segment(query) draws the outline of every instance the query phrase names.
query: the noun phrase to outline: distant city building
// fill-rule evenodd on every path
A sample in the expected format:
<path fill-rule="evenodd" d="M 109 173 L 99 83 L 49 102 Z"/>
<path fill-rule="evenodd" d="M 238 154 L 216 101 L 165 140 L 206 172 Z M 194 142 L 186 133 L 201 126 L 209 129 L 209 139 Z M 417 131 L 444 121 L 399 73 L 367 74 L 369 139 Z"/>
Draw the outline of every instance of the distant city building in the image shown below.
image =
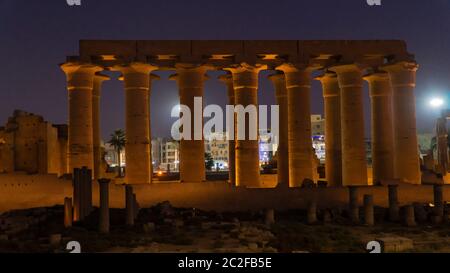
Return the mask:
<path fill-rule="evenodd" d="M 165 171 L 169 170 L 175 172 L 179 171 L 179 142 L 169 138 L 164 138 L 158 137 L 152 139 L 152 156 L 153 172 L 160 170 Z M 228 170 L 228 163 L 229 143 L 225 137 L 227 132 L 214 132 L 204 137 L 205 152 L 210 154 L 214 162 L 214 169 Z M 266 164 L 270 162 L 277 151 L 278 145 L 275 140 L 273 134 L 268 130 L 259 130 L 259 158 L 260 164 Z M 311 126 L 314 128 L 312 138 L 313 147 L 317 157 L 324 164 L 325 156 L 324 127 L 324 120 L 321 115 L 311 115 Z M 105 144 L 106 162 L 112 167 L 116 166 L 117 162 L 117 153 L 109 144 Z M 123 168 L 126 164 L 125 159 L 125 149 L 121 153 L 121 165 Z"/>
<path fill-rule="evenodd" d="M 271 130 L 260 130 L 259 133 L 259 158 L 260 164 L 266 164 L 270 162 L 277 151 L 278 145 L 273 135 L 270 131 Z"/>
<path fill-rule="evenodd" d="M 226 133 L 220 132 L 214 132 L 209 135 L 205 136 L 205 152 L 210 154 L 214 162 L 214 166 L 213 169 L 228 170 L 228 160 L 229 144 L 227 139 L 226 141 Z"/>
<path fill-rule="evenodd" d="M 366 157 L 367 163 L 368 165 L 372 165 L 372 146 L 371 139 L 369 138 L 365 138 L 366 152 Z"/>
<path fill-rule="evenodd" d="M 31 174 L 39 173 L 40 174 L 55 174 L 62 175 L 68 172 L 67 167 L 67 141 L 68 129 L 67 125 L 54 125 L 44 120 L 42 116 L 37 115 L 16 109 L 4 127 L 0 127 L 0 173 L 25 172 Z"/>
<path fill-rule="evenodd" d="M 161 164 L 163 160 L 163 148 L 164 138 L 163 138 L 157 137 L 159 138 L 153 138 L 151 141 L 151 146 L 152 160 L 153 170 L 158 169 Z"/>
<path fill-rule="evenodd" d="M 325 119 L 319 114 L 313 114 L 315 115 L 311 115 L 311 131 L 313 136 L 321 136 L 325 135 Z"/>
<path fill-rule="evenodd" d="M 314 114 L 310 116 L 311 120 L 311 126 L 312 142 L 315 153 L 320 162 L 324 164 L 325 162 L 325 119 L 319 114 Z"/>
<path fill-rule="evenodd" d="M 320 162 L 324 164 L 325 162 L 325 136 L 323 135 L 313 135 L 312 138 L 312 142 L 315 153 Z"/>
<path fill-rule="evenodd" d="M 179 142 L 171 139 L 163 139 L 163 140 L 160 145 L 161 155 L 160 162 L 159 166 L 155 166 L 154 170 L 156 169 L 168 171 L 175 171 L 175 172 L 179 171 L 180 154 L 179 153 Z"/>

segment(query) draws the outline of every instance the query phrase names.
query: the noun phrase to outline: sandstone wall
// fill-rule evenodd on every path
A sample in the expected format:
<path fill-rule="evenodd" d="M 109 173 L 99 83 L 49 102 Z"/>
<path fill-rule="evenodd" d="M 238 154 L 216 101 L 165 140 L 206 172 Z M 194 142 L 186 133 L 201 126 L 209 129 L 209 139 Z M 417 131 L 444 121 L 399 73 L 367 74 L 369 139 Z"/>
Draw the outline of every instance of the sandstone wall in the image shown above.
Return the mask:
<path fill-rule="evenodd" d="M 285 209 L 292 209 L 306 207 L 306 203 L 313 197 L 318 198 L 318 207 L 346 206 L 348 193 L 347 188 L 285 189 L 245 189 L 233 187 L 226 182 L 218 182 L 186 183 L 173 182 L 159 183 L 148 185 L 135 185 L 134 189 L 141 207 L 151 206 L 162 201 L 168 200 L 176 207 L 194 207 L 202 209 L 222 211 L 229 210 L 257 210 L 266 208 Z M 63 204 L 64 197 L 72 195 L 71 180 L 58 179 L 55 175 L 0 174 L 0 213 L 9 210 Z M 432 202 L 433 197 L 432 186 L 418 185 L 401 185 L 399 189 L 399 200 L 401 204 L 416 202 Z M 367 186 L 359 188 L 359 201 L 362 206 L 363 194 L 371 192 L 374 196 L 375 205 L 387 206 L 388 202 L 387 187 L 380 187 Z M 110 201 L 111 207 L 124 207 L 124 187 L 120 185 L 110 184 Z M 94 182 L 93 189 L 94 205 L 98 207 L 98 185 Z M 450 186 L 444 186 L 444 200 L 450 201 Z M 276 175 L 267 175 L 262 178 L 267 181 L 275 179 Z"/>

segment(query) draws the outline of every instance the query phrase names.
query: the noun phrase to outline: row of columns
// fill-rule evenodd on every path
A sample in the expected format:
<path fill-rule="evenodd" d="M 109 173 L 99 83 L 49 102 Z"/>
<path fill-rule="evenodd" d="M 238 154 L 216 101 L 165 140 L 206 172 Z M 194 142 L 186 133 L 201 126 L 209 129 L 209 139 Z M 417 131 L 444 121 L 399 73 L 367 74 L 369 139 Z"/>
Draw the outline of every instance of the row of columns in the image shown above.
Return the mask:
<path fill-rule="evenodd" d="M 373 176 L 374 184 L 384 180 L 398 179 L 402 181 L 415 184 L 420 183 L 421 179 L 416 130 L 415 101 L 414 95 L 416 64 L 408 62 L 400 62 L 386 65 L 363 77 L 361 67 L 355 64 L 334 66 L 329 69 L 336 73 L 337 85 L 333 75 L 322 77 L 321 81 L 324 87 L 326 130 L 326 140 L 330 136 L 339 139 L 336 133 L 340 131 L 329 132 L 327 128 L 337 127 L 340 120 L 340 129 L 342 168 L 342 180 L 339 181 L 339 169 L 334 166 L 327 171 L 328 177 L 337 177 L 336 184 L 353 185 L 365 184 L 367 180 L 364 135 L 363 105 L 362 100 L 362 81 L 366 80 L 369 85 L 369 93 L 371 101 L 371 117 Z M 340 119 L 336 120 L 327 113 L 327 108 L 337 109 L 339 107 Z M 332 101 L 328 98 L 330 87 L 334 90 L 333 94 L 339 94 L 340 99 Z M 331 152 L 332 156 L 337 150 L 338 144 L 335 149 Z M 323 80 L 328 77 L 332 79 Z"/>
<path fill-rule="evenodd" d="M 375 181 L 397 178 L 410 183 L 420 183 L 420 175 L 415 122 L 415 108 L 414 93 L 416 65 L 407 61 L 381 67 L 379 71 L 363 76 L 363 69 L 355 63 L 331 66 L 324 75 L 317 78 L 322 84 L 325 110 L 326 176 L 330 186 L 353 185 L 367 185 L 367 168 L 364 135 L 363 90 L 363 80 L 368 81 L 372 108 L 373 176 Z M 312 148 L 310 115 L 311 67 L 286 64 L 276 68 L 279 72 L 268 77 L 275 86 L 277 102 L 280 106 L 278 169 L 278 182 L 292 187 L 299 187 L 305 179 L 314 180 L 314 152 Z M 97 74 L 102 68 L 88 64 L 68 64 L 61 65 L 67 76 L 69 96 L 69 170 L 86 166 L 94 171 L 94 177 L 99 177 L 101 161 L 99 123 L 99 101 L 101 84 L 108 77 Z M 158 67 L 142 63 L 133 63 L 113 68 L 122 73 L 125 87 L 126 113 L 126 159 L 127 165 L 126 180 L 128 184 L 150 183 L 152 171 L 151 156 L 150 111 L 149 97 L 152 77 L 150 73 Z M 245 129 L 247 139 L 231 141 L 229 150 L 230 182 L 237 186 L 260 187 L 258 140 L 247 140 L 250 126 L 248 114 L 244 120 L 235 119 L 235 132 Z M 229 104 L 248 106 L 253 105 L 257 106 L 258 74 L 265 67 L 242 64 L 235 67 L 226 68 L 230 73 L 221 77 L 227 88 Z M 204 146 L 203 137 L 194 136 L 196 130 L 192 130 L 191 140 L 180 140 L 180 181 L 200 182 L 205 180 Z M 178 83 L 180 103 L 194 109 L 194 97 L 202 97 L 206 70 L 205 66 L 176 65 L 176 74 L 170 77 Z M 191 128 L 200 125 L 203 130 L 203 120 L 198 121 L 193 118 Z M 243 128 L 241 122 L 246 122 Z"/>
<path fill-rule="evenodd" d="M 414 95 L 416 63 L 401 62 L 382 66 L 373 72 L 363 76 L 363 68 L 355 64 L 336 65 L 328 69 L 323 75 L 315 78 L 321 82 L 323 90 L 325 119 L 326 177 L 329 186 L 356 185 L 367 185 L 366 145 L 364 139 L 363 88 L 363 80 L 368 81 L 371 104 L 371 116 L 373 179 L 375 185 L 383 180 L 398 179 L 405 182 L 417 184 L 421 179 L 416 131 L 415 104 Z M 287 118 L 283 119 L 280 112 L 280 147 L 283 142 L 283 134 L 286 130 L 283 122 L 287 119 L 288 141 L 288 156 L 281 150 L 278 158 L 279 170 L 279 181 L 284 181 L 286 171 L 283 166 L 287 162 L 289 173 L 289 185 L 294 188 L 305 179 L 311 179 L 313 170 L 312 159 L 312 150 L 306 149 L 311 146 L 309 98 L 310 94 L 310 68 L 285 65 L 276 68 L 284 72 L 268 76 L 274 84 L 280 109 L 283 107 L 283 100 L 277 96 L 287 89 Z"/>

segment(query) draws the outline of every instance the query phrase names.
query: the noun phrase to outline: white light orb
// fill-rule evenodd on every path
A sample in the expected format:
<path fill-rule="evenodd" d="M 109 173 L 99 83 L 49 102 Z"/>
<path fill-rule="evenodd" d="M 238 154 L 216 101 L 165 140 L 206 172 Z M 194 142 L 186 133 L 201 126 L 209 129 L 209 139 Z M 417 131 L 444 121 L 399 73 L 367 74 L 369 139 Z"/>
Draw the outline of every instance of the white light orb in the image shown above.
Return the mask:
<path fill-rule="evenodd" d="M 429 103 L 430 103 L 430 106 L 434 107 L 432 108 L 437 108 L 442 106 L 444 103 L 443 99 L 439 98 L 435 98 L 431 99 Z"/>

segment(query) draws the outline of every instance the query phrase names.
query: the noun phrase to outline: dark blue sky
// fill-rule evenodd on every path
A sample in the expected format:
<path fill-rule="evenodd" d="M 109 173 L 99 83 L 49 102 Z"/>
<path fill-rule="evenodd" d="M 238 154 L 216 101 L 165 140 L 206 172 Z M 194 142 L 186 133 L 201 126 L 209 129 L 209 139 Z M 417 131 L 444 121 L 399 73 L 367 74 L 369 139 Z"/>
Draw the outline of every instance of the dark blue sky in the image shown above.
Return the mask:
<path fill-rule="evenodd" d="M 409 51 L 415 54 L 420 67 L 418 74 L 416 94 L 419 131 L 431 130 L 436 111 L 431 111 L 427 105 L 428 98 L 434 95 L 447 96 L 447 106 L 450 98 L 450 0 L 382 0 L 382 7 L 369 7 L 364 0 L 279 0 L 275 1 L 257 0 L 229 0 L 225 1 L 203 0 L 126 0 L 82 0 L 82 7 L 69 7 L 64 0 L 0 0 L 0 125 L 4 124 L 14 109 L 21 109 L 43 115 L 51 123 L 67 123 L 67 98 L 64 75 L 57 65 L 65 60 L 65 56 L 78 54 L 78 39 L 304 39 L 402 39 L 407 42 Z M 169 135 L 171 123 L 170 109 L 178 100 L 175 83 L 166 79 L 168 73 L 160 73 L 164 79 L 155 83 L 152 92 L 152 131 L 154 136 Z M 123 91 L 119 82 L 114 80 L 104 84 L 102 105 L 102 133 L 105 138 L 114 128 L 124 128 L 124 114 Z M 206 82 L 205 97 L 206 103 L 226 103 L 225 87 L 213 79 Z M 274 104 L 274 91 L 266 78 L 261 76 L 260 104 Z M 313 86 L 312 107 L 313 113 L 322 113 L 322 101 L 319 83 L 315 82 Z M 365 94 L 366 121 L 369 120 L 370 108 L 366 89 Z M 367 123 L 365 132 L 369 133 L 369 121 Z"/>

